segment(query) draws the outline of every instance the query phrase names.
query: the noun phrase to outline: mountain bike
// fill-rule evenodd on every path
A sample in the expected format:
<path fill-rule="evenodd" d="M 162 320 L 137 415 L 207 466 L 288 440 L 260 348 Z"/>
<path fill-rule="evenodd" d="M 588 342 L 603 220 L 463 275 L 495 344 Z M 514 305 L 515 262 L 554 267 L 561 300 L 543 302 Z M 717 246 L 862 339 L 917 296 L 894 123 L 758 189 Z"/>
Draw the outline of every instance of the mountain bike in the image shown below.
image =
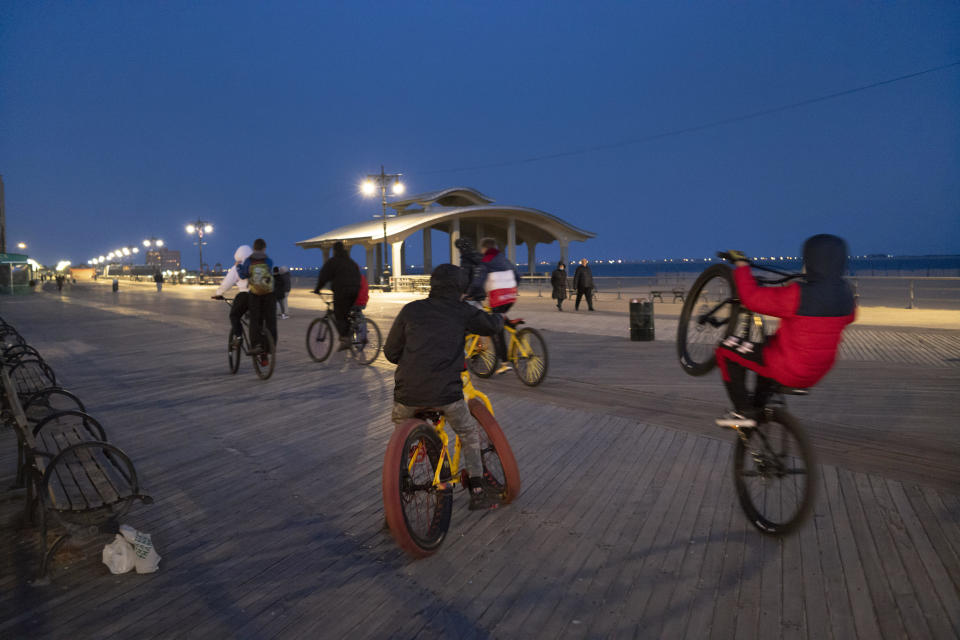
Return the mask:
<path fill-rule="evenodd" d="M 537 386 L 544 380 L 548 369 L 549 359 L 547 348 L 544 339 L 536 329 L 528 327 L 517 330 L 518 326 L 525 323 L 522 319 L 510 320 L 505 317 L 504 329 L 509 336 L 507 347 L 507 358 L 520 380 L 528 386 Z M 466 338 L 465 351 L 470 370 L 481 378 L 490 378 L 498 368 L 499 363 L 492 337 L 468 334 Z"/>
<path fill-rule="evenodd" d="M 276 362 L 276 352 L 274 339 L 271 333 L 261 321 L 261 328 L 265 344 L 265 353 L 252 353 L 252 342 L 249 336 L 250 331 L 248 313 L 245 313 L 241 318 L 242 332 L 240 336 L 235 336 L 231 327 L 228 336 L 228 365 L 231 374 L 236 374 L 239 368 L 241 357 L 248 356 L 252 358 L 254 369 L 258 377 L 263 380 L 269 379 L 274 371 Z M 232 307 L 234 299 L 221 296 L 213 296 L 213 298 L 223 300 Z M 261 358 L 267 361 L 264 364 Z"/>
<path fill-rule="evenodd" d="M 383 502 L 388 527 L 400 547 L 415 557 L 426 557 L 436 552 L 444 540 L 450 524 L 454 489 L 459 485 L 461 490 L 467 490 L 466 471 L 460 469 L 461 441 L 456 436 L 451 450 L 451 440 L 445 429 L 445 418 L 441 412 L 427 408 L 396 427 L 385 453 L 382 475 Z M 480 425 L 479 435 L 484 482 L 498 495 L 501 504 L 509 504 L 520 492 L 520 479 L 516 460 L 505 435 L 496 420 L 488 397 L 473 386 L 469 371 L 463 370 L 462 379 L 465 399 L 472 415 Z"/>
<path fill-rule="evenodd" d="M 365 316 L 360 307 L 352 307 L 348 315 L 349 329 L 349 352 L 360 364 L 369 365 L 374 361 L 382 347 L 382 338 L 379 328 L 373 320 Z M 306 347 L 309 355 L 315 362 L 322 362 L 328 358 L 332 351 L 334 342 L 339 338 L 334 315 L 332 297 L 319 294 L 328 307 L 324 315 L 313 320 L 308 328 L 306 336 Z"/>
<path fill-rule="evenodd" d="M 739 503 L 751 523 L 764 534 L 778 535 L 789 533 L 802 523 L 811 510 L 815 488 L 815 462 L 811 447 L 799 423 L 786 409 L 785 395 L 807 395 L 809 390 L 792 388 L 764 379 L 763 384 L 754 386 L 754 405 L 760 408 L 756 427 L 734 427 L 737 437 L 734 453 L 733 475 Z M 742 306 L 737 296 L 732 269 L 724 264 L 715 264 L 703 271 L 691 287 L 681 311 L 677 337 L 677 354 L 683 370 L 692 376 L 701 376 L 712 370 L 716 364 L 716 349 L 721 341 L 732 335 L 754 343 L 762 343 L 765 337 L 764 317 Z M 804 276 L 784 272 L 751 263 L 751 267 L 775 274 L 775 279 L 757 278 L 758 282 L 769 285 L 781 284 Z M 732 261 L 730 254 L 718 253 L 719 257 Z"/>

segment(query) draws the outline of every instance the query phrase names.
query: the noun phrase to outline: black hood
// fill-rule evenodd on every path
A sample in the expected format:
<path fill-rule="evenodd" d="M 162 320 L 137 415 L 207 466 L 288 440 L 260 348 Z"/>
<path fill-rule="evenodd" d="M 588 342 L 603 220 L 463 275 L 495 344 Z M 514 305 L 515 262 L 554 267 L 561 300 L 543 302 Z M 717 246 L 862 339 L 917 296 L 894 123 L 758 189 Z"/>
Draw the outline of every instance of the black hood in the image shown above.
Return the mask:
<path fill-rule="evenodd" d="M 333 255 L 336 256 L 349 255 L 343 243 L 338 241 L 333 246 Z"/>
<path fill-rule="evenodd" d="M 842 277 L 846 271 L 847 245 L 842 238 L 828 234 L 820 234 L 811 237 L 804 242 L 803 253 L 804 263 L 808 281 L 826 279 L 824 280 L 838 279 Z"/>
<path fill-rule="evenodd" d="M 438 297 L 459 300 L 462 294 L 466 289 L 468 282 L 465 274 L 460 267 L 450 264 L 441 264 L 436 267 L 431 274 L 430 283 L 431 287 L 429 297 Z"/>

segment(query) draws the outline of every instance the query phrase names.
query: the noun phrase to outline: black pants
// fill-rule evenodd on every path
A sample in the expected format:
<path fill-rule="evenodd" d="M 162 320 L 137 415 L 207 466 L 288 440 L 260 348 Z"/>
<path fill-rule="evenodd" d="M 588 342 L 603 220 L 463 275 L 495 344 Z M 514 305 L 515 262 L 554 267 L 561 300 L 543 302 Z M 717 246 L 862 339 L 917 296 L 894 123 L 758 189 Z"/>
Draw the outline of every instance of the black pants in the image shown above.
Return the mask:
<path fill-rule="evenodd" d="M 348 337 L 349 331 L 349 314 L 350 310 L 353 306 L 359 292 L 359 288 L 349 288 L 347 289 L 337 289 L 333 291 L 334 313 L 335 321 L 337 330 L 340 337 L 344 338 Z"/>
<path fill-rule="evenodd" d="M 277 341 L 276 304 L 275 296 L 272 292 L 264 295 L 249 294 L 249 305 L 251 340 L 253 348 L 260 346 L 266 349 L 261 328 L 261 322 L 271 334 L 276 345 Z"/>
<path fill-rule="evenodd" d="M 505 335 L 505 331 L 501 330 L 493 335 L 492 338 L 494 343 L 496 354 L 501 363 L 507 363 L 507 352 Z M 491 308 L 491 312 L 504 314 L 512 307 L 513 303 L 506 304 Z"/>
<path fill-rule="evenodd" d="M 578 289 L 576 298 L 575 303 L 575 310 L 578 310 L 582 297 L 586 295 L 586 299 L 588 306 L 589 310 L 593 310 L 592 295 L 593 287 L 585 287 L 581 289 Z"/>
<path fill-rule="evenodd" d="M 242 335 L 242 328 L 241 319 L 249 308 L 249 299 L 250 293 L 243 291 L 237 293 L 231 306 L 230 319 L 233 335 L 239 336 Z"/>

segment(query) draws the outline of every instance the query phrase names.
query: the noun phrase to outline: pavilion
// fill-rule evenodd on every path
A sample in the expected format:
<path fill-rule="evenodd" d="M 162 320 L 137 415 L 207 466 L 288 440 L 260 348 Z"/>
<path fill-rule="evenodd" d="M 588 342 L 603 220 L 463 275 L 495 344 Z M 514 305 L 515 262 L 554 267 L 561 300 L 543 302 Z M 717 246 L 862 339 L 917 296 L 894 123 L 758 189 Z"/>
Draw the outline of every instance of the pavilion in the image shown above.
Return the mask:
<path fill-rule="evenodd" d="M 413 234 L 422 232 L 424 272 L 429 273 L 433 269 L 431 230 L 438 230 L 449 234 L 450 263 L 459 264 L 459 254 L 454 244 L 459 237 L 470 238 L 477 247 L 481 238 L 494 237 L 501 247 L 505 247 L 510 260 L 516 264 L 517 244 L 526 244 L 529 274 L 535 273 L 536 258 L 535 249 L 537 244 L 559 243 L 562 261 L 567 262 L 569 242 L 582 241 L 595 237 L 594 233 L 577 228 L 555 216 L 533 208 L 499 204 L 476 190 L 465 187 L 454 187 L 443 190 L 420 194 L 388 203 L 395 213 L 388 213 L 385 221 L 379 218 L 338 228 L 318 236 L 295 243 L 305 249 L 320 248 L 326 261 L 334 243 L 341 240 L 348 248 L 359 244 L 365 247 L 368 273 L 376 273 L 381 262 L 380 251 L 384 241 L 390 244 L 394 276 L 402 276 L 402 267 L 405 263 L 404 242 Z"/>

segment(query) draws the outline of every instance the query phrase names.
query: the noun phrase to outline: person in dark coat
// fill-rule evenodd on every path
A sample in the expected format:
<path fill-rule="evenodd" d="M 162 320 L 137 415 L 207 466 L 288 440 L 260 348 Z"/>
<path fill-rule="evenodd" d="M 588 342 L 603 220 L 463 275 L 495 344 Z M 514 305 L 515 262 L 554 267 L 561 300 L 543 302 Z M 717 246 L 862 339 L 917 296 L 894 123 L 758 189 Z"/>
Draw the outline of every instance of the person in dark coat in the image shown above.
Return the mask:
<path fill-rule="evenodd" d="M 279 318 L 288 320 L 289 316 L 286 312 L 287 310 L 287 297 L 291 287 L 291 282 L 289 268 L 285 266 L 277 266 L 273 267 L 275 295 L 280 311 Z"/>
<path fill-rule="evenodd" d="M 556 300 L 558 310 L 562 312 L 562 303 L 567 297 L 567 274 L 564 262 L 560 261 L 551 275 L 552 294 L 552 298 Z"/>
<path fill-rule="evenodd" d="M 485 490 L 477 424 L 470 414 L 464 399 L 461 376 L 464 366 L 464 338 L 466 333 L 493 335 L 502 329 L 504 320 L 501 314 L 489 314 L 462 300 L 467 284 L 464 272 L 453 264 L 440 264 L 431 273 L 429 297 L 406 304 L 396 317 L 383 348 L 384 357 L 396 365 L 392 419 L 397 425 L 412 417 L 421 408 L 433 408 L 443 412 L 447 422 L 460 438 L 471 492 L 470 509 L 481 509 L 496 506 Z"/>
<path fill-rule="evenodd" d="M 158 269 L 154 274 L 153 278 L 157 288 L 157 292 L 161 292 L 164 281 L 164 276 Z"/>
<path fill-rule="evenodd" d="M 593 292 L 594 286 L 592 272 L 588 264 L 588 260 L 585 258 L 581 260 L 574 274 L 574 287 L 576 291 L 575 310 L 578 310 L 582 299 L 585 295 L 589 311 L 594 311 L 593 304 Z"/>
<path fill-rule="evenodd" d="M 349 312 L 356 299 L 361 287 L 361 276 L 360 269 L 356 262 L 351 259 L 343 242 L 337 241 L 333 246 L 333 256 L 325 262 L 319 274 L 316 286 L 312 293 L 319 294 L 321 288 L 329 283 L 333 293 L 334 313 L 337 329 L 340 336 L 340 345 L 338 350 L 344 350 L 350 347 L 349 326 Z"/>

